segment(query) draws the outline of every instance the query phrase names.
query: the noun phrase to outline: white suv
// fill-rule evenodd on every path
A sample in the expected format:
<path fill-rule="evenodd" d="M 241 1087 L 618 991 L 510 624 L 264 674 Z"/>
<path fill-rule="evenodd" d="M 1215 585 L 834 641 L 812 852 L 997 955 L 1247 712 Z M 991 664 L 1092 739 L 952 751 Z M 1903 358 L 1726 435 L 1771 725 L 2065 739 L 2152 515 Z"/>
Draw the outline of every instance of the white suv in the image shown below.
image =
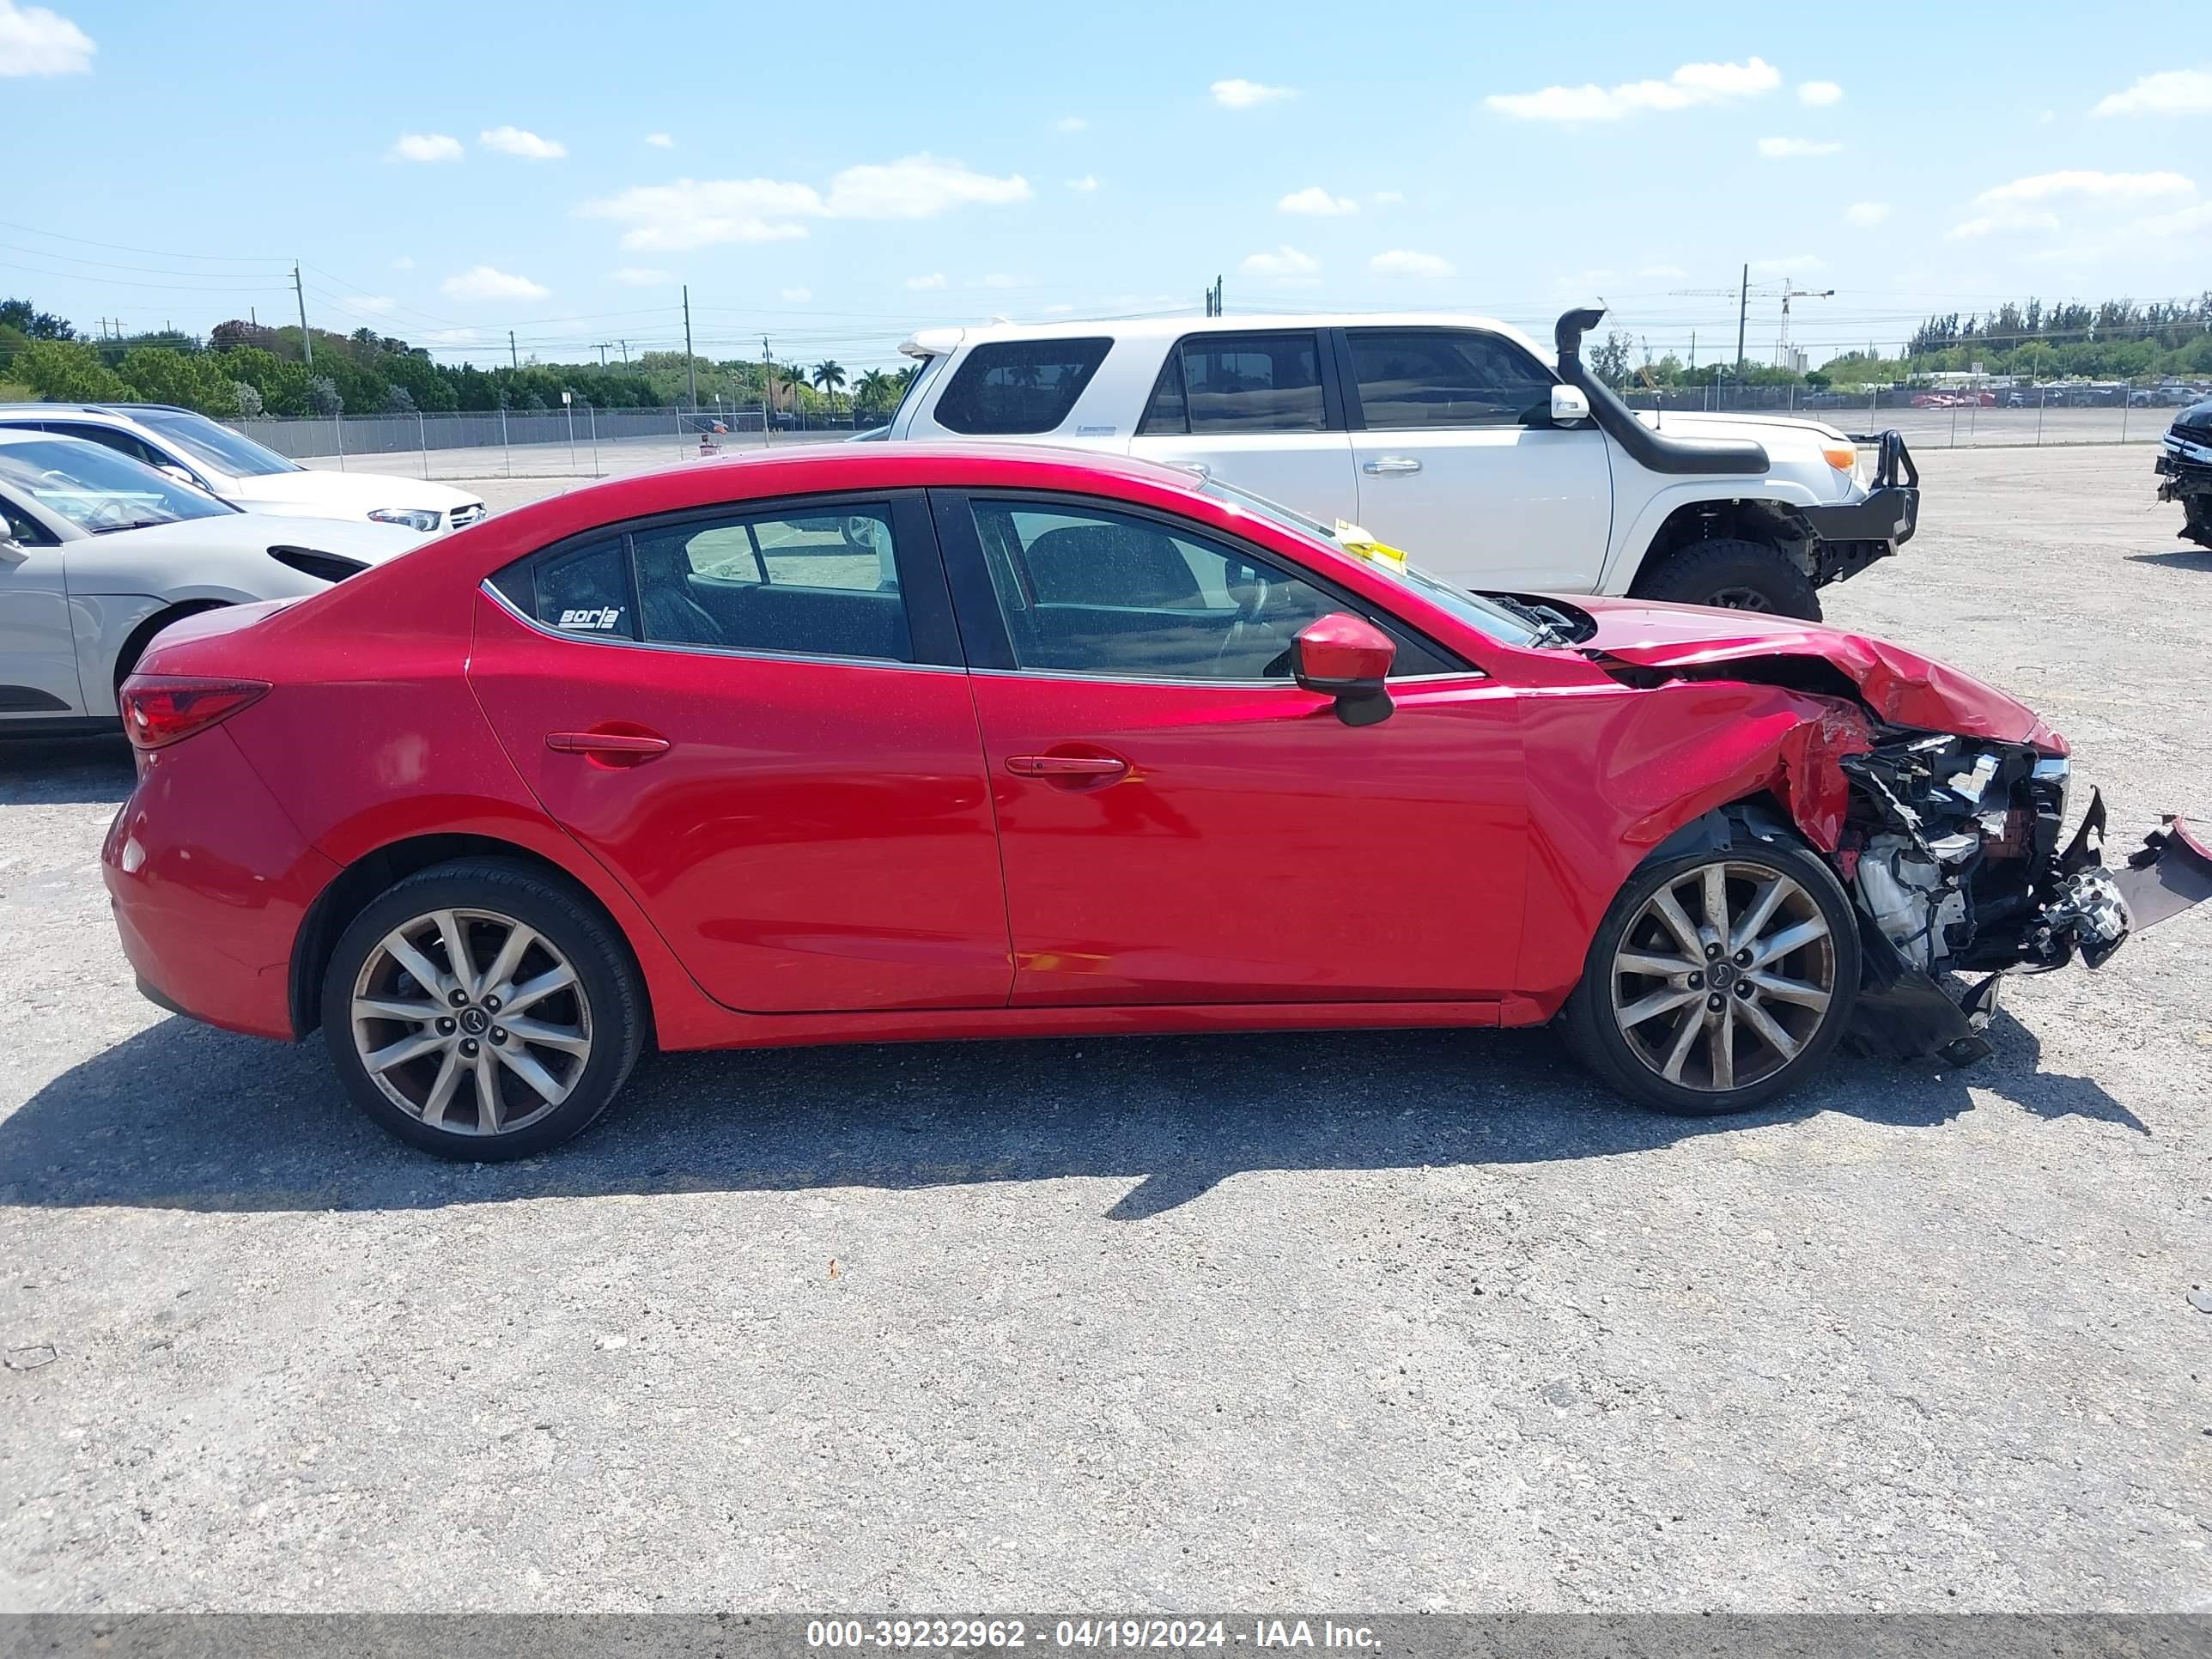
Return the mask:
<path fill-rule="evenodd" d="M 483 499 L 449 485 L 392 475 L 304 468 L 204 416 L 180 407 L 147 404 L 0 404 L 0 429 L 37 429 L 101 444 L 247 511 L 299 517 L 374 520 L 428 534 L 463 527 L 485 516 Z"/>
<path fill-rule="evenodd" d="M 1912 536 L 1917 519 L 1917 472 L 1896 432 L 1859 440 L 1808 418 L 1634 413 L 1579 362 L 1579 340 L 1602 313 L 1583 309 L 1559 319 L 1554 361 L 1510 325 L 1450 313 L 1187 319 L 924 331 L 900 348 L 924 365 L 883 438 L 1007 437 L 1087 447 L 1194 466 L 1323 520 L 1346 520 L 1470 587 L 1510 592 L 1622 594 L 1820 618 L 1816 587 L 1854 574 Z"/>

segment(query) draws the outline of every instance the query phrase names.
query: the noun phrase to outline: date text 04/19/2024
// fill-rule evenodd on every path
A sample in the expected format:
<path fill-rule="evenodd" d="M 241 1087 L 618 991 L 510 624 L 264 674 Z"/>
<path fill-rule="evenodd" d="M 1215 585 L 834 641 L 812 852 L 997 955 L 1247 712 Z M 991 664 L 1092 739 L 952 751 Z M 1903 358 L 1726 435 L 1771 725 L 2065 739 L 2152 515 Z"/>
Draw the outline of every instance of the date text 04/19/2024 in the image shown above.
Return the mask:
<path fill-rule="evenodd" d="M 1261 1618 L 1235 1622 L 1221 1618 L 1050 1618 L 1030 1620 L 1011 1618 L 811 1619 L 805 1629 L 806 1646 L 817 1650 L 917 1649 L 1006 1650 L 1035 1647 L 1073 1650 L 1181 1650 L 1243 1647 L 1261 1650 L 1322 1649 L 1357 1651 L 1377 1647 L 1380 1639 L 1371 1627 L 1322 1620 Z"/>

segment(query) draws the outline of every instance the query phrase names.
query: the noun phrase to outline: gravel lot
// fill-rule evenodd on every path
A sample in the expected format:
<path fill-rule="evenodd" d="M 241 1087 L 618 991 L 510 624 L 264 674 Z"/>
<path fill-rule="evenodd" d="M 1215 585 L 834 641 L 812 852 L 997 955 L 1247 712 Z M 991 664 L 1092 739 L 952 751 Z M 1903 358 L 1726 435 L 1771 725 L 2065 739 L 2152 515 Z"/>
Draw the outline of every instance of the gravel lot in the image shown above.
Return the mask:
<path fill-rule="evenodd" d="M 283 1050 L 166 1018 L 137 998 L 106 918 L 95 851 L 131 769 L 116 745 L 0 750 L 0 1607 L 18 1609 L 801 1608 L 1085 1604 L 1361 1608 L 2212 1609 L 2212 1317 L 2188 1298 L 2212 1286 L 2212 925 L 2202 913 L 2130 944 L 2107 969 L 2015 985 L 1993 1061 L 1966 1074 L 1849 1061 L 1785 1109 L 1707 1125 L 1644 1116 L 1596 1092 L 1540 1033 L 1287 1036 L 808 1051 L 651 1062 L 606 1124 L 558 1156 L 496 1170 L 442 1166 L 390 1143 L 344 1104 L 317 1047 Z M 2069 735 L 2128 842 L 2171 809 L 2212 820 L 2212 556 L 2185 548 L 2140 448 L 1929 454 L 1926 528 L 1903 558 L 1829 595 L 1832 617 L 1935 653 L 2021 693 Z M 546 484 L 493 484 L 495 505 Z"/>

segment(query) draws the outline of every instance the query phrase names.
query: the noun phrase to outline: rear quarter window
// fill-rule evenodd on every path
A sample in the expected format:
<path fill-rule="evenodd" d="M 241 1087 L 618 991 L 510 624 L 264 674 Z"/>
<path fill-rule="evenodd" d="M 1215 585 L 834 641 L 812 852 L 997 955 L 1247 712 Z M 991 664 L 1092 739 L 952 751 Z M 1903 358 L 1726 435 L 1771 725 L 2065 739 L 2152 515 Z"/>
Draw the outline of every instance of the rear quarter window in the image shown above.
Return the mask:
<path fill-rule="evenodd" d="M 937 404 L 933 419 L 949 430 L 971 435 L 1035 434 L 1052 431 L 1064 422 L 1113 343 L 1108 337 L 989 343 L 975 347 L 953 373 Z"/>

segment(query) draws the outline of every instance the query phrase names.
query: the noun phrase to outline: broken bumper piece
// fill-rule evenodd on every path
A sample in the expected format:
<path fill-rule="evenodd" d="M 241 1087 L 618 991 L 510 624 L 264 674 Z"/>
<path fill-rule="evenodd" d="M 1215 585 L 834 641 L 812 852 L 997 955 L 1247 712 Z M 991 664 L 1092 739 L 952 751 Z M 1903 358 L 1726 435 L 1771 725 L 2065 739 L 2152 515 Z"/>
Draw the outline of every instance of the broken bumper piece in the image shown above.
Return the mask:
<path fill-rule="evenodd" d="M 2102 965 L 2130 935 L 2166 921 L 2212 897 L 2212 853 L 2179 818 L 2168 817 L 2119 870 L 2089 862 L 2104 819 L 2100 800 L 2094 799 L 2081 830 L 2061 864 L 2071 871 L 2026 939 L 2028 953 L 2018 967 L 2034 973 L 2064 965 L 2077 952 L 2092 969 Z M 1955 1001 L 1930 975 L 1908 961 L 1861 910 L 1863 983 L 1848 1041 L 1857 1052 L 1885 1058 L 1936 1057 L 1954 1066 L 1970 1064 L 1994 1052 L 1984 1032 L 1996 1010 L 2002 972 L 1984 977 Z"/>

